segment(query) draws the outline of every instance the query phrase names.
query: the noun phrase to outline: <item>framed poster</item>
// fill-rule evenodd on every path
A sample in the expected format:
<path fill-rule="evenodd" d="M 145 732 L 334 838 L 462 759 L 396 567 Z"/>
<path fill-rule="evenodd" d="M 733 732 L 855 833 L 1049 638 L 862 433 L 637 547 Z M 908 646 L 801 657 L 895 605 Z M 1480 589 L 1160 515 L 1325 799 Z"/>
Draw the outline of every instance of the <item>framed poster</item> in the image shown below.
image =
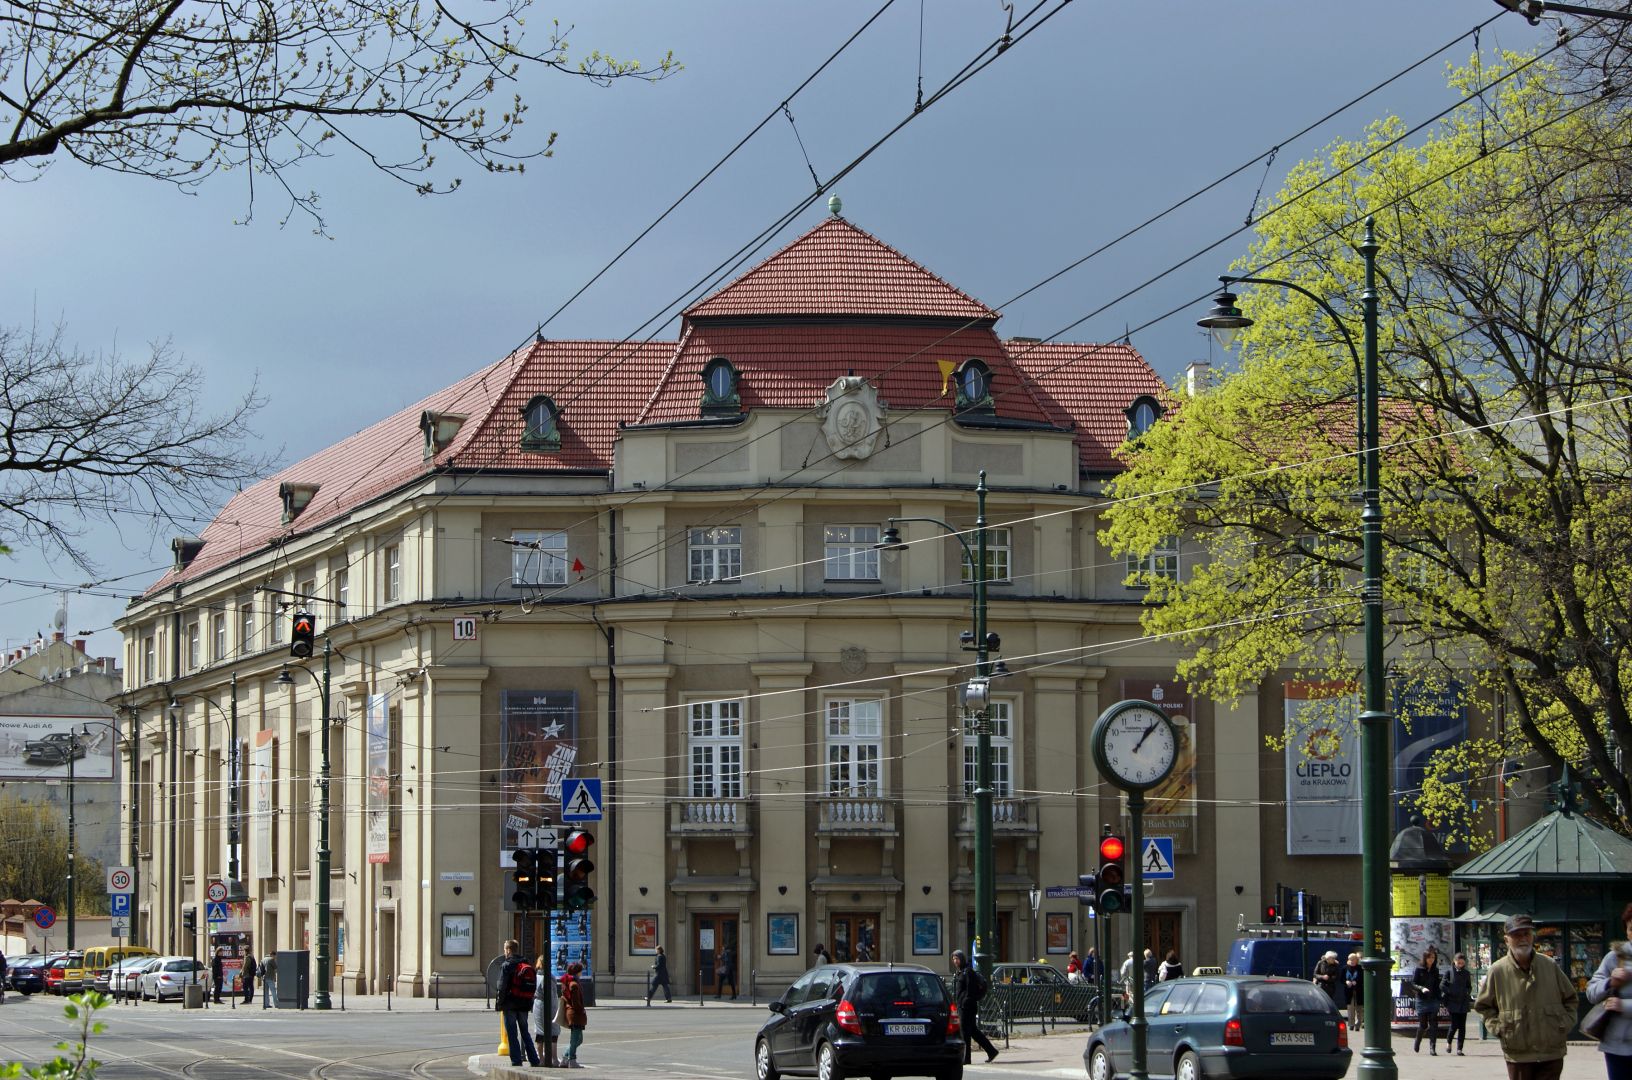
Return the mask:
<path fill-rule="evenodd" d="M 446 956 L 474 956 L 474 913 L 443 913 L 442 918 L 442 936 L 441 955 Z"/>
<path fill-rule="evenodd" d="M 1069 954 L 1072 948 L 1072 913 L 1045 913 L 1045 946 L 1047 954 Z"/>
<path fill-rule="evenodd" d="M 914 955 L 937 955 L 942 953 L 942 922 L 940 913 L 914 914 L 912 918 L 912 951 Z"/>
<path fill-rule="evenodd" d="M 768 917 L 768 952 L 773 955 L 798 955 L 798 921 L 799 917 L 797 913 L 770 913 Z"/>
<path fill-rule="evenodd" d="M 659 942 L 658 932 L 659 918 L 657 914 L 630 914 L 629 919 L 629 929 L 630 951 L 632 955 L 655 955 Z"/>

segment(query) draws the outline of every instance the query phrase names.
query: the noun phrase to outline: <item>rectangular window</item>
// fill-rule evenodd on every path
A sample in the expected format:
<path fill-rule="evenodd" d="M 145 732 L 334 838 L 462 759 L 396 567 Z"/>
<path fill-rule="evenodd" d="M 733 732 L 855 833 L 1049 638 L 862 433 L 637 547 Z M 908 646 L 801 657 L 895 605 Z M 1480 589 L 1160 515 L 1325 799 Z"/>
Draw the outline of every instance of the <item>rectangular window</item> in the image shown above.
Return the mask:
<path fill-rule="evenodd" d="M 724 701 L 696 702 L 688 706 L 689 747 L 691 765 L 689 795 L 694 798 L 738 799 L 743 797 L 742 774 L 743 750 L 742 727 L 742 701 Z"/>
<path fill-rule="evenodd" d="M 156 677 L 156 643 L 154 635 L 147 635 L 142 638 L 142 653 L 141 682 L 150 684 Z"/>
<path fill-rule="evenodd" d="M 296 588 L 299 598 L 296 603 L 297 609 L 311 611 L 314 600 L 317 591 L 315 575 L 297 582 Z"/>
<path fill-rule="evenodd" d="M 186 631 L 186 658 L 188 671 L 197 670 L 201 665 L 201 631 L 198 622 L 194 621 L 187 624 Z"/>
<path fill-rule="evenodd" d="M 563 531 L 513 531 L 511 535 L 512 542 L 512 583 L 526 585 L 565 585 L 567 581 L 567 534 Z"/>
<path fill-rule="evenodd" d="M 333 592 L 337 610 L 334 617 L 335 622 L 346 617 L 346 610 L 349 604 L 349 569 L 343 567 L 335 572 Z"/>
<path fill-rule="evenodd" d="M 269 639 L 274 644 L 282 643 L 285 639 L 285 623 L 288 616 L 282 602 L 274 602 L 271 606 L 269 612 Z"/>
<path fill-rule="evenodd" d="M 399 545 L 391 545 L 385 548 L 383 560 L 384 570 L 383 591 L 385 603 L 397 602 L 401 596 L 401 557 Z"/>
<path fill-rule="evenodd" d="M 215 612 L 211 617 L 212 660 L 218 662 L 227 658 L 228 654 L 227 631 L 227 617 L 225 612 Z"/>
<path fill-rule="evenodd" d="M 255 648 L 255 615 L 253 605 L 245 602 L 239 609 L 239 648 L 240 654 L 246 655 Z"/>
<path fill-rule="evenodd" d="M 994 798 L 1010 798 L 1013 792 L 1013 702 L 994 700 L 988 703 L 987 712 L 991 726 L 991 777 Z M 976 786 L 977 736 L 974 716 L 968 716 L 964 722 L 963 772 L 965 796 L 972 798 Z"/>
<path fill-rule="evenodd" d="M 879 553 L 876 547 L 880 534 L 879 527 L 874 525 L 829 525 L 824 528 L 825 579 L 833 581 L 850 580 L 879 581 Z"/>
<path fill-rule="evenodd" d="M 1131 553 L 1127 556 L 1126 567 L 1129 587 L 1147 587 L 1150 578 L 1159 578 L 1177 582 L 1179 578 L 1179 541 L 1177 537 L 1163 538 L 1150 553 L 1143 557 Z"/>
<path fill-rule="evenodd" d="M 1316 536 L 1304 536 L 1297 539 L 1304 575 L 1312 590 L 1318 593 L 1334 593 L 1342 587 L 1341 569 L 1334 562 L 1335 552 L 1327 550 L 1327 544 Z"/>
<path fill-rule="evenodd" d="M 832 699 L 825 702 L 826 786 L 828 796 L 849 797 L 877 797 L 881 795 L 881 767 L 883 739 L 881 701 L 874 699 Z"/>
<path fill-rule="evenodd" d="M 738 526 L 691 529 L 689 533 L 689 559 L 688 582 L 692 584 L 740 580 L 742 571 L 742 529 Z"/>
<path fill-rule="evenodd" d="M 986 582 L 1007 582 L 1011 580 L 1011 531 L 1008 527 L 994 528 L 989 527 L 986 531 Z M 972 562 L 968 555 L 960 555 L 962 581 L 967 584 L 973 580 Z M 978 535 L 969 532 L 964 538 L 969 542 L 971 551 L 978 549 Z"/>

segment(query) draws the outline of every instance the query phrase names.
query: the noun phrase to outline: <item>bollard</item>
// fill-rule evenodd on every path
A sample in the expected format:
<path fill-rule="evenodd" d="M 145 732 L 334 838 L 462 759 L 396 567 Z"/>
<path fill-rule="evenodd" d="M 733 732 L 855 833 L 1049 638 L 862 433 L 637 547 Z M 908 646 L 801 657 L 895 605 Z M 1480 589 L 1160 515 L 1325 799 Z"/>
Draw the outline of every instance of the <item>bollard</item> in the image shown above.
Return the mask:
<path fill-rule="evenodd" d="M 440 985 L 440 972 L 433 972 L 432 977 L 432 983 L 434 1006 L 435 1011 L 440 1011 L 440 995 L 439 991 Z"/>
<path fill-rule="evenodd" d="M 700 966 L 698 976 L 699 1007 L 704 1007 L 705 1003 L 704 969 Z"/>
<path fill-rule="evenodd" d="M 386 989 L 387 1011 L 391 1012 L 391 998 L 392 984 L 389 979 L 386 984 Z"/>
<path fill-rule="evenodd" d="M 750 1006 L 757 1005 L 757 969 L 751 969 L 749 978 L 750 986 Z"/>
<path fill-rule="evenodd" d="M 340 1009 L 343 1013 L 346 1007 L 345 1004 L 345 989 L 346 979 L 342 978 L 339 982 L 340 994 Z"/>

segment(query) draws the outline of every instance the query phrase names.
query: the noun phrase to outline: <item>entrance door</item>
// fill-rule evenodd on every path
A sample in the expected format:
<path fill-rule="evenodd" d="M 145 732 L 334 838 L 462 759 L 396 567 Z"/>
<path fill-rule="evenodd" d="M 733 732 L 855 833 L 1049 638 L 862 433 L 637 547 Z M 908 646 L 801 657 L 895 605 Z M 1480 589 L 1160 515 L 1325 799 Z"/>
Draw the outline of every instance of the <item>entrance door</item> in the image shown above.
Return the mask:
<path fill-rule="evenodd" d="M 995 940 L 988 951 L 993 958 L 993 962 L 1006 962 L 1025 958 L 1018 958 L 1010 955 L 1011 929 L 1012 918 L 1010 912 L 998 911 L 994 931 Z M 973 962 L 973 944 L 975 936 L 975 924 L 974 915 L 971 911 L 967 917 L 965 942 L 969 944 L 955 947 L 964 948 L 970 955 L 970 961 Z"/>
<path fill-rule="evenodd" d="M 1152 950 L 1154 956 L 1159 964 L 1164 961 L 1170 951 L 1178 954 L 1182 962 L 1184 958 L 1180 950 L 1182 913 L 1175 911 L 1146 911 L 1144 916 L 1145 922 L 1144 946 Z"/>
<path fill-rule="evenodd" d="M 833 937 L 831 955 L 835 962 L 862 962 L 878 960 L 880 956 L 880 916 L 878 912 L 840 913 L 829 916 Z"/>
<path fill-rule="evenodd" d="M 742 963 L 739 946 L 738 919 L 735 914 L 717 915 L 704 914 L 693 916 L 693 952 L 700 993 L 719 996 L 721 980 L 717 973 L 721 954 L 729 949 L 733 970 L 730 977 L 724 980 L 736 994 Z"/>
<path fill-rule="evenodd" d="M 520 946 L 522 958 L 531 964 L 541 954 L 545 952 L 548 942 L 546 934 L 546 915 L 540 912 L 517 913 L 512 914 L 512 934 Z M 558 976 L 563 972 L 552 970 L 552 975 Z M 556 958 L 550 957 L 550 964 L 554 964 Z"/>

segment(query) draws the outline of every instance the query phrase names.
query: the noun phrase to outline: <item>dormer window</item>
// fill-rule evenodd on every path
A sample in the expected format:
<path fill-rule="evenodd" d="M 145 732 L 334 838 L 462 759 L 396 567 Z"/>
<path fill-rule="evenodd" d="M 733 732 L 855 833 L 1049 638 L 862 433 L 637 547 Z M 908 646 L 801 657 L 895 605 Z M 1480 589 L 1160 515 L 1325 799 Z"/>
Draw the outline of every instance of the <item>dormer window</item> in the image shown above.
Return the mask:
<path fill-rule="evenodd" d="M 991 395 L 992 375 L 989 366 L 976 357 L 967 360 L 954 371 L 957 412 L 974 411 L 993 412 L 993 400 Z"/>
<path fill-rule="evenodd" d="M 310 503 L 319 489 L 320 484 L 286 482 L 279 485 L 279 494 L 282 505 L 282 523 L 287 524 L 293 521 Z"/>
<path fill-rule="evenodd" d="M 174 570 L 179 571 L 184 570 L 198 554 L 204 545 L 202 539 L 192 536 L 179 536 L 172 539 L 171 545 L 174 557 Z"/>
<path fill-rule="evenodd" d="M 522 410 L 525 425 L 520 448 L 525 451 L 540 452 L 559 450 L 561 445 L 560 424 L 560 410 L 549 396 L 540 395 L 533 398 Z"/>
<path fill-rule="evenodd" d="M 424 447 L 424 458 L 429 459 L 448 447 L 456 436 L 467 417 L 462 414 L 444 413 L 427 410 L 421 414 L 420 425 L 425 438 Z"/>
<path fill-rule="evenodd" d="M 1164 414 L 1160 404 L 1155 398 L 1148 395 L 1140 395 L 1123 411 L 1128 420 L 1128 440 L 1136 439 L 1147 433 Z"/>
<path fill-rule="evenodd" d="M 734 414 L 740 412 L 741 404 L 738 388 L 738 373 L 730 361 L 723 357 L 713 357 L 703 368 L 701 374 L 705 386 L 701 404 L 701 412 L 703 416 Z"/>

